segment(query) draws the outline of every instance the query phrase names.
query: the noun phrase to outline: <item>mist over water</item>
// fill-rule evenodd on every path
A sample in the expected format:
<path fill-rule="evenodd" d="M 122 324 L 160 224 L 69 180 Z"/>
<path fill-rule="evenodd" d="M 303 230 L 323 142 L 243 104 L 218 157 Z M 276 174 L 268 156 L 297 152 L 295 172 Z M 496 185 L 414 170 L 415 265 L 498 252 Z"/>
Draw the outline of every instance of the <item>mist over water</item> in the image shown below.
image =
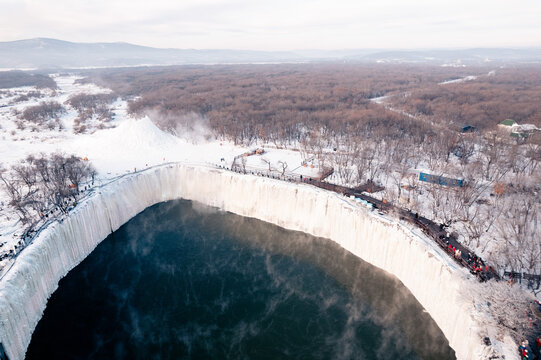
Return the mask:
<path fill-rule="evenodd" d="M 178 200 L 152 206 L 131 220 L 101 243 L 89 257 L 62 279 L 33 335 L 26 359 L 177 359 L 181 358 L 202 359 L 455 359 L 454 354 L 440 330 L 411 294 L 399 281 L 348 253 L 331 241 L 286 230 L 264 222 L 219 211 L 190 201 Z"/>

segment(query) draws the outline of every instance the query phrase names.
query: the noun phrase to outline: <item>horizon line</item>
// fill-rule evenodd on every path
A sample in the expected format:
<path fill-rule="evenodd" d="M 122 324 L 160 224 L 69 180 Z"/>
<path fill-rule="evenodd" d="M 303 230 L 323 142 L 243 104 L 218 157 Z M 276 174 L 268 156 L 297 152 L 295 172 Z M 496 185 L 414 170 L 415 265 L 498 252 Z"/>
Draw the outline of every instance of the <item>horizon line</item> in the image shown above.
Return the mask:
<path fill-rule="evenodd" d="M 74 41 L 48 37 L 33 37 L 14 40 L 0 40 L 0 43 L 10 43 L 37 40 L 50 40 L 74 44 L 84 44 L 88 45 L 95 44 L 123 44 L 161 50 L 193 50 L 197 51 L 214 50 L 242 51 L 265 52 L 287 52 L 310 51 L 332 52 L 349 51 L 435 51 L 449 51 L 472 50 L 478 49 L 487 50 L 530 50 L 534 49 L 541 50 L 541 44 L 537 45 L 523 46 L 514 46 L 506 45 L 485 47 L 481 46 L 457 47 L 412 47 L 408 48 L 404 47 L 384 47 L 380 48 L 368 47 L 336 48 L 331 49 L 317 48 L 301 48 L 289 50 L 267 50 L 236 48 L 192 48 L 170 47 L 160 47 L 140 44 L 124 41 Z"/>

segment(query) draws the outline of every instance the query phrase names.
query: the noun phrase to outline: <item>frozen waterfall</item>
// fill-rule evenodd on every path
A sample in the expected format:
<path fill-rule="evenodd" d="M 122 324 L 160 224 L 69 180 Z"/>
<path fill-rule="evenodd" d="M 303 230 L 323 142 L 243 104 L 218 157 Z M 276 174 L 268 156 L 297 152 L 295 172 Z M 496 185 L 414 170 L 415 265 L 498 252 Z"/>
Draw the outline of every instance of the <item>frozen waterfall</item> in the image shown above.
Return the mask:
<path fill-rule="evenodd" d="M 123 178 L 100 189 L 92 196 L 83 202 L 62 222 L 56 222 L 43 231 L 18 257 L 13 267 L 0 282 L 0 340 L 12 360 L 23 359 L 34 329 L 42 315 L 49 297 L 57 288 L 59 280 L 86 257 L 109 234 L 147 207 L 159 202 L 180 198 L 196 201 L 244 216 L 252 217 L 287 228 L 330 239 L 366 261 L 394 275 L 401 280 L 430 314 L 444 333 L 459 359 L 479 359 L 486 350 L 480 335 L 482 324 L 472 304 L 460 296 L 459 289 L 464 282 L 471 281 L 464 270 L 451 268 L 446 260 L 421 237 L 394 221 L 387 221 L 363 206 L 358 206 L 341 196 L 306 185 L 293 184 L 261 177 L 243 175 L 208 167 L 174 164 L 151 169 Z"/>

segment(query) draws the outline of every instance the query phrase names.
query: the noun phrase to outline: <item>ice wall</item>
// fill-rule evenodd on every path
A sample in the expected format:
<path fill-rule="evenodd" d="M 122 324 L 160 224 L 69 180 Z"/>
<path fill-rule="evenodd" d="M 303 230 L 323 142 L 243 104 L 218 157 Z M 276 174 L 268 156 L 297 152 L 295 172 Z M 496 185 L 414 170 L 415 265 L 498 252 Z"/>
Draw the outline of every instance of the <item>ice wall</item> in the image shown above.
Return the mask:
<path fill-rule="evenodd" d="M 397 276 L 431 315 L 448 339 L 459 359 L 479 359 L 484 350 L 479 333 L 480 325 L 472 305 L 461 297 L 458 290 L 462 282 L 467 281 L 462 271 L 453 271 L 422 241 L 415 237 L 400 225 L 377 218 L 366 209 L 353 207 L 340 196 L 306 185 L 296 185 L 266 178 L 238 174 L 205 167 L 176 164 L 149 170 L 120 180 L 103 188 L 94 196 L 80 204 L 67 219 L 48 228 L 18 257 L 14 266 L 0 282 L 0 340 L 12 360 L 23 359 L 33 331 L 44 311 L 48 298 L 58 286 L 58 281 L 80 262 L 109 234 L 147 207 L 159 202 L 180 198 L 193 200 L 241 215 L 257 218 L 292 230 L 296 230 L 331 239 L 361 258 Z"/>

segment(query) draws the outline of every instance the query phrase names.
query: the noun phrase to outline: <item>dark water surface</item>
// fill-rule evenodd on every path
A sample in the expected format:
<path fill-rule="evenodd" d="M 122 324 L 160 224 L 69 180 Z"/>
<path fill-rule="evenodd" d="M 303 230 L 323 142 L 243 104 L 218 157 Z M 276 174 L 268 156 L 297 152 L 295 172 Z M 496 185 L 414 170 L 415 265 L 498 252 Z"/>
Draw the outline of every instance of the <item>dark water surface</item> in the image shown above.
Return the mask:
<path fill-rule="evenodd" d="M 26 359 L 371 359 L 454 359 L 454 354 L 440 330 L 407 289 L 396 279 L 351 255 L 330 241 L 283 229 L 260 221 L 223 212 L 188 201 L 180 200 L 156 205 L 144 211 L 107 238 L 78 266 L 62 279 L 33 335 Z"/>

